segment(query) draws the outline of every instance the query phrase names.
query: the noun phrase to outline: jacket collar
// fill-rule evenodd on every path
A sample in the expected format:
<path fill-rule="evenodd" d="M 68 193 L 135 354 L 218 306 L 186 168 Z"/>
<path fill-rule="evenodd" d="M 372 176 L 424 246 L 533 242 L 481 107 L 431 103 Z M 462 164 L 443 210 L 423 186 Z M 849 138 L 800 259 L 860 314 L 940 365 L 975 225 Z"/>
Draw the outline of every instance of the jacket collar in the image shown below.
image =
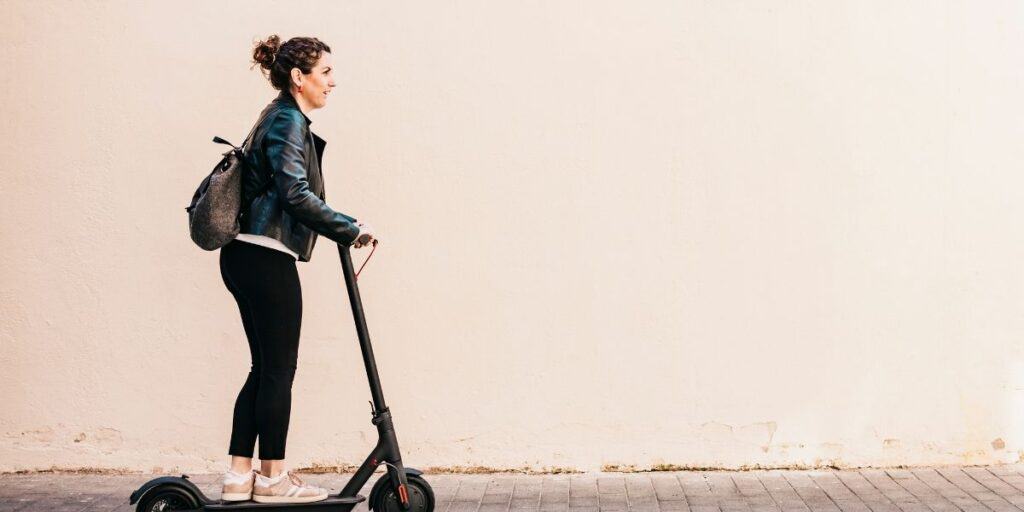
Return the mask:
<path fill-rule="evenodd" d="M 290 105 L 301 113 L 306 122 L 306 125 L 309 126 L 312 122 L 310 118 L 303 113 L 297 102 L 289 91 L 283 89 L 274 101 L 283 104 Z"/>

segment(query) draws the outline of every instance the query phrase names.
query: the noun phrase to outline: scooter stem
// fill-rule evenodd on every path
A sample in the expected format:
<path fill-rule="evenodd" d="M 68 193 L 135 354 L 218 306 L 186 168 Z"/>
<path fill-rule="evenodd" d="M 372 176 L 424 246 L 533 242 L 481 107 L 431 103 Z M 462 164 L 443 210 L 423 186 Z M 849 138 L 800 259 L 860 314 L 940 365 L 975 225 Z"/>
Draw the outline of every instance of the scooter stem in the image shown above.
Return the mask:
<path fill-rule="evenodd" d="M 356 278 L 353 267 L 349 246 L 338 243 L 338 248 L 354 321 L 359 340 L 373 402 L 374 409 L 373 413 L 374 417 L 387 410 L 369 336 L 365 317 L 362 306 Z"/>

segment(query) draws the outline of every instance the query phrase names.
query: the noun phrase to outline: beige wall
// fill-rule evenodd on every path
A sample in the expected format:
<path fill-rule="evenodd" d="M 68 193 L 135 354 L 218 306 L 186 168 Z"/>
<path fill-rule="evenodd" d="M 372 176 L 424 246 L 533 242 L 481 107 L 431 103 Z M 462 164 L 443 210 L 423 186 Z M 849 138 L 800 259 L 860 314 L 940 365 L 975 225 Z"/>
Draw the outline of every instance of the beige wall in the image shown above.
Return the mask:
<path fill-rule="evenodd" d="M 225 463 L 232 404 L 250 363 L 236 307 L 220 279 L 216 253 L 202 252 L 188 239 L 184 206 L 223 148 L 209 141 L 215 135 L 239 141 L 274 92 L 247 60 L 254 37 L 315 35 L 332 44 L 339 86 L 326 109 L 312 113 L 313 129 L 328 141 L 324 166 L 330 205 L 376 226 L 383 241 L 360 282 L 385 390 L 408 465 L 599 469 L 604 465 L 785 466 L 1016 462 L 1024 449 L 1024 228 L 1024 180 L 1022 176 L 1024 11 L 1019 2 L 321 2 L 303 9 L 249 1 L 229 3 L 2 3 L 3 151 L 0 353 L 0 470 L 86 467 L 160 471 L 217 469 Z M 287 452 L 291 465 L 359 463 L 374 443 L 367 387 L 335 250 L 321 237 L 311 262 L 300 265 L 305 311 Z"/>

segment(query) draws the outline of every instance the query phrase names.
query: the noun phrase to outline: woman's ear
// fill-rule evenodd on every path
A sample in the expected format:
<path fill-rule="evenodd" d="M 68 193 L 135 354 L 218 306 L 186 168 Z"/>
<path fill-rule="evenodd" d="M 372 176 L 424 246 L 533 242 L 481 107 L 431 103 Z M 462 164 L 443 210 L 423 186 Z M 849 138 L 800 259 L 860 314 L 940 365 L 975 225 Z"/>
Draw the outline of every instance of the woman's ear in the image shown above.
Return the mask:
<path fill-rule="evenodd" d="M 301 86 L 301 78 L 302 72 L 298 68 L 292 67 L 290 74 L 292 83 L 296 88 Z"/>

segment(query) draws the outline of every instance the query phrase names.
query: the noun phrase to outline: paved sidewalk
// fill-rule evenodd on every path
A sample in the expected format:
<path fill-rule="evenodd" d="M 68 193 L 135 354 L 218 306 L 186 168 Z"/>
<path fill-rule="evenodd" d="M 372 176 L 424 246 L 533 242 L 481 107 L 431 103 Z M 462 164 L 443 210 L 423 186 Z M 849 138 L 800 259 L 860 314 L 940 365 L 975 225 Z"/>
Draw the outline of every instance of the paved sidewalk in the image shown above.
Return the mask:
<path fill-rule="evenodd" d="M 1024 511 L 1024 464 L 980 467 L 943 467 L 907 469 L 719 471 L 628 473 L 590 473 L 543 475 L 501 474 L 466 475 L 438 474 L 424 475 L 435 490 L 438 512 L 593 512 L 597 511 L 684 512 L 1002 512 Z M 139 485 L 158 475 L 97 475 L 38 473 L 0 475 L 0 512 L 29 511 L 74 512 L 132 510 L 127 498 Z M 352 474 L 303 474 L 303 480 L 339 491 Z M 219 474 L 190 474 L 190 478 L 212 499 L 220 496 Z M 361 493 L 367 496 L 374 476 Z M 365 501 L 354 511 L 367 512 Z"/>

